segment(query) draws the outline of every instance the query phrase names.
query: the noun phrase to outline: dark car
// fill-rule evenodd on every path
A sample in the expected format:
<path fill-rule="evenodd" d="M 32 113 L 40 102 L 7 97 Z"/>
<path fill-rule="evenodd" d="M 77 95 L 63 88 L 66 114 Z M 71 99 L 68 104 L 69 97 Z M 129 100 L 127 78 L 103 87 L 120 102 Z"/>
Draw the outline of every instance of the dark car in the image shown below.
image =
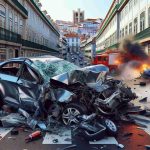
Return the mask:
<path fill-rule="evenodd" d="M 14 58 L 6 61 L 0 64 L 0 106 L 6 105 L 15 110 L 22 109 L 30 113 L 34 114 L 38 110 L 46 112 L 52 112 L 57 110 L 57 113 L 62 114 L 63 110 L 71 111 L 77 115 L 84 111 L 80 109 L 81 104 L 74 104 L 70 103 L 74 94 L 74 93 L 68 91 L 62 86 L 58 88 L 54 87 L 55 83 L 52 85 L 50 81 L 51 78 L 56 76 L 61 75 L 59 79 L 65 82 L 69 82 L 65 79 L 69 73 L 75 70 L 80 70 L 80 68 L 72 63 L 66 61 L 52 56 L 40 56 L 42 57 L 24 58 Z M 104 66 L 98 67 L 100 66 L 94 67 L 90 66 L 89 68 L 84 68 L 84 70 L 102 71 L 108 71 L 108 68 Z M 48 89 L 48 92 L 44 89 Z M 51 100 L 47 102 L 47 99 Z M 66 75 L 64 79 L 64 74 Z M 72 78 L 72 83 L 74 80 Z M 59 104 L 59 109 L 57 108 Z M 67 105 L 70 104 L 70 107 Z M 64 123 L 67 124 L 67 122 Z M 64 117 L 65 119 L 65 114 Z"/>

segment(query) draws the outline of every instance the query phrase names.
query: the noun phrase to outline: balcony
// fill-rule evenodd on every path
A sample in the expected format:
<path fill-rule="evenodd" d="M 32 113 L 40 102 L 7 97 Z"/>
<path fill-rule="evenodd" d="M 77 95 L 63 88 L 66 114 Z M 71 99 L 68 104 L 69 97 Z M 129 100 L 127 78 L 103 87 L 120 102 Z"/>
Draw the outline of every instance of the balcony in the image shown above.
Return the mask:
<path fill-rule="evenodd" d="M 9 0 L 7 1 L 11 4 L 9 5 L 15 6 L 17 10 L 21 12 L 24 17 L 27 18 L 28 16 L 28 12 L 25 7 L 20 4 L 21 3 L 17 1 L 19 0 Z"/>
<path fill-rule="evenodd" d="M 38 44 L 27 40 L 23 40 L 22 38 L 22 46 L 33 48 L 37 49 L 44 50 L 51 52 L 58 52 L 58 51 L 43 45 Z"/>
<path fill-rule="evenodd" d="M 148 28 L 142 31 L 137 34 L 136 33 L 135 39 L 138 40 L 139 40 L 149 37 L 150 33 L 150 27 L 148 27 Z"/>
<path fill-rule="evenodd" d="M 4 40 L 5 41 L 17 43 L 21 44 L 21 35 L 15 33 L 0 27 L 0 40 Z"/>

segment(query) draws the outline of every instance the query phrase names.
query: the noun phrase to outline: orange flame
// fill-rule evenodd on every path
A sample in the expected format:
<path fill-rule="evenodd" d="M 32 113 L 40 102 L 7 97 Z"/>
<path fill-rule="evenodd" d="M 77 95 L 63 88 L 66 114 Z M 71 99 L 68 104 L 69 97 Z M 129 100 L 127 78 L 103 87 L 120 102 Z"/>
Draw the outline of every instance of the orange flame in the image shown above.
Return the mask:
<path fill-rule="evenodd" d="M 140 68 L 138 69 L 141 73 L 148 69 L 150 69 L 150 64 L 146 63 L 142 63 L 144 64 L 141 64 Z"/>

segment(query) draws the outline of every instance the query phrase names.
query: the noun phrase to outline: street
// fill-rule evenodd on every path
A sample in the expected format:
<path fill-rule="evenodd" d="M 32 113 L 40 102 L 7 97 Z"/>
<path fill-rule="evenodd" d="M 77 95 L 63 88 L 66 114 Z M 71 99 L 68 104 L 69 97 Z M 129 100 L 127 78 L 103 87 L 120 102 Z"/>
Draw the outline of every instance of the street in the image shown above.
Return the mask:
<path fill-rule="evenodd" d="M 73 63 L 78 66 L 82 68 L 83 67 L 87 66 L 88 64 L 88 62 L 84 56 L 83 52 L 76 52 L 72 53 L 67 53 L 66 59 L 67 58 L 66 60 Z"/>

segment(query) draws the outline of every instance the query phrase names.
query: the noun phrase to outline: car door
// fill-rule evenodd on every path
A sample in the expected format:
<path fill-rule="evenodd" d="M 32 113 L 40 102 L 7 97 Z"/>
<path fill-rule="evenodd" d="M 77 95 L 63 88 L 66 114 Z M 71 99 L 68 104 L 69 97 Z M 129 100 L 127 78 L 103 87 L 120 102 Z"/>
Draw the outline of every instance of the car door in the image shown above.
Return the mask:
<path fill-rule="evenodd" d="M 38 105 L 38 100 L 40 92 L 40 89 L 41 85 L 39 81 L 40 81 L 38 73 L 32 68 L 27 64 L 25 62 L 23 66 L 18 81 L 17 79 L 17 83 L 19 87 L 20 99 L 22 108 L 29 111 L 35 111 L 35 110 Z"/>
<path fill-rule="evenodd" d="M 0 94 L 1 98 L 5 104 L 6 104 L 13 107 L 18 108 L 19 106 L 19 96 L 18 85 L 16 84 L 18 79 L 19 73 L 21 70 L 23 64 L 22 61 L 10 61 L 3 63 L 0 67 Z"/>

